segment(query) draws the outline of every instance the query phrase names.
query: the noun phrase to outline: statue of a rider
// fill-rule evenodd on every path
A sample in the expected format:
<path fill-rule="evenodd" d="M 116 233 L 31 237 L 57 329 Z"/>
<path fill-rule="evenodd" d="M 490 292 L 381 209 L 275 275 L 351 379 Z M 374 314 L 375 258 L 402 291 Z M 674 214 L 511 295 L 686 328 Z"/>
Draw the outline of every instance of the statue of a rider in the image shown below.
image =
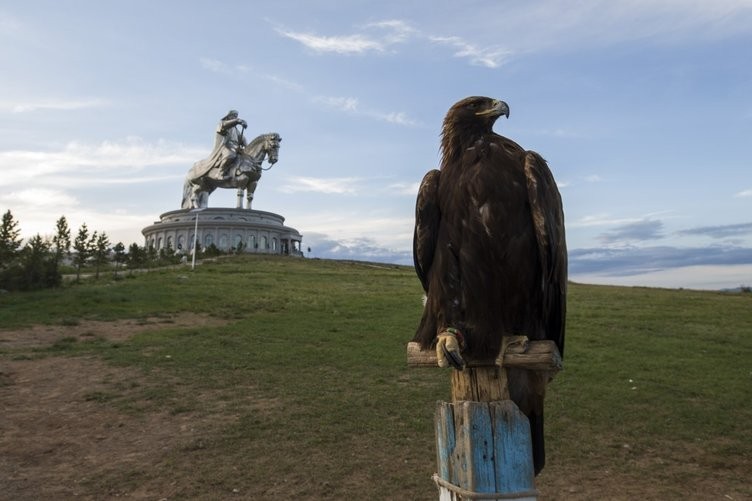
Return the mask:
<path fill-rule="evenodd" d="M 220 121 L 216 130 L 214 147 L 212 152 L 209 157 L 200 162 L 200 167 L 196 172 L 196 179 L 207 175 L 211 169 L 215 167 L 219 169 L 219 176 L 223 178 L 229 174 L 230 167 L 234 162 L 242 149 L 246 144 L 243 134 L 244 129 L 247 127 L 247 122 L 239 118 L 238 110 L 230 110 Z M 239 125 L 242 129 L 238 130 Z"/>

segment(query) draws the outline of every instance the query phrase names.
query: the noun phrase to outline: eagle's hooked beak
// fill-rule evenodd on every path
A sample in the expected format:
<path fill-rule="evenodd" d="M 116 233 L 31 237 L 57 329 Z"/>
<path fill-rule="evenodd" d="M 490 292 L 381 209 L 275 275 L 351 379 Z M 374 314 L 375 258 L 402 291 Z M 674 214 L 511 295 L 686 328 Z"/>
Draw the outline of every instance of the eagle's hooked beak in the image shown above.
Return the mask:
<path fill-rule="evenodd" d="M 503 115 L 508 119 L 509 117 L 509 109 L 508 105 L 504 101 L 498 100 L 494 100 L 491 107 L 486 110 L 482 111 L 476 113 L 477 116 L 492 116 L 497 118 Z"/>

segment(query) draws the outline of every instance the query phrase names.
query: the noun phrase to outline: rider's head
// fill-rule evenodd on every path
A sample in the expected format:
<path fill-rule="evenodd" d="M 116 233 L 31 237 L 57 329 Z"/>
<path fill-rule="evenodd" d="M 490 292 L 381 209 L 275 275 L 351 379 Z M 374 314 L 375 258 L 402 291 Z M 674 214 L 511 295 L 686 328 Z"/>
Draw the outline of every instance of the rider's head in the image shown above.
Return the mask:
<path fill-rule="evenodd" d="M 223 119 L 224 120 L 230 119 L 237 118 L 239 115 L 238 111 L 234 110 L 230 110 Z"/>

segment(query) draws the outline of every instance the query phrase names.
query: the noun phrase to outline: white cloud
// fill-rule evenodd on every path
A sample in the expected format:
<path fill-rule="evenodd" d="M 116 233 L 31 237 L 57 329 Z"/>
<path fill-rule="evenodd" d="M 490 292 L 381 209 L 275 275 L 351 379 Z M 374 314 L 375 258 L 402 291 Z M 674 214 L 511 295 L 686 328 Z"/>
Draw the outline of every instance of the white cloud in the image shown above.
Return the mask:
<path fill-rule="evenodd" d="M 154 216 L 150 214 L 125 212 L 118 209 L 97 209 L 83 206 L 76 197 L 60 189 L 54 188 L 24 188 L 0 195 L 0 207 L 10 209 L 21 230 L 21 238 L 27 239 L 37 234 L 45 236 L 54 234 L 56 221 L 64 215 L 73 233 L 84 223 L 92 230 L 105 231 L 112 242 L 122 241 L 127 244 L 135 242 L 142 244 L 141 230 Z"/>
<path fill-rule="evenodd" d="M 298 83 L 276 75 L 271 74 L 267 74 L 262 77 L 280 86 L 281 86 L 293 91 L 298 92 L 304 91 L 304 86 Z"/>
<path fill-rule="evenodd" d="M 414 226 L 414 219 L 411 214 L 407 217 L 397 217 L 385 215 L 374 215 L 370 213 L 360 213 L 356 210 L 348 212 L 311 212 L 304 214 L 298 214 L 294 217 L 296 227 L 305 228 L 304 234 L 317 233 L 337 241 L 352 241 L 362 239 L 368 239 L 381 247 L 402 252 L 409 251 L 412 247 L 412 242 Z"/>
<path fill-rule="evenodd" d="M 209 58 L 200 58 L 200 63 L 204 69 L 215 72 L 228 72 L 228 66 L 224 63 L 218 60 Z"/>
<path fill-rule="evenodd" d="M 387 44 L 392 44 L 401 43 L 407 41 L 410 36 L 416 34 L 417 32 L 413 27 L 403 20 L 387 20 L 383 21 L 366 24 L 364 28 L 374 28 L 388 30 L 382 35 Z"/>
<path fill-rule="evenodd" d="M 425 35 L 403 20 L 387 20 L 367 24 L 362 27 L 362 33 L 339 36 L 326 36 L 277 28 L 276 31 L 281 35 L 296 41 L 317 53 L 333 53 L 347 55 L 354 54 L 383 53 L 393 46 L 404 43 L 410 40 L 426 40 L 433 43 L 452 47 L 455 57 L 468 59 L 471 64 L 484 66 L 490 68 L 498 68 L 512 56 L 513 50 L 495 45 L 480 47 L 457 36 L 437 36 Z"/>
<path fill-rule="evenodd" d="M 752 189 L 748 189 L 737 193 L 733 196 L 740 198 L 747 197 L 752 197 Z"/>
<path fill-rule="evenodd" d="M 119 141 L 106 141 L 96 144 L 70 142 L 61 149 L 54 151 L 33 151 L 13 150 L 0 152 L 0 169 L 4 174 L 0 181 L 0 187 L 27 186 L 32 183 L 36 186 L 78 185 L 82 183 L 92 185 L 118 182 L 111 177 L 128 183 L 145 182 L 162 176 L 152 174 L 140 178 L 133 174 L 149 167 L 176 165 L 185 165 L 186 169 L 198 159 L 207 154 L 206 150 L 165 141 L 150 143 L 138 137 L 130 137 Z"/>
<path fill-rule="evenodd" d="M 0 205 L 6 206 L 21 207 L 27 206 L 45 210 L 54 208 L 55 209 L 62 207 L 70 208 L 78 206 L 78 200 L 74 197 L 60 190 L 44 188 L 29 188 L 8 193 L 4 195 L 0 195 Z"/>
<path fill-rule="evenodd" d="M 289 30 L 276 27 L 277 32 L 283 36 L 296 41 L 317 53 L 333 53 L 346 55 L 355 54 L 363 54 L 371 52 L 383 53 L 393 45 L 405 42 L 415 31 L 408 23 L 400 20 L 387 20 L 365 24 L 362 28 L 363 32 L 354 34 L 333 36 L 326 36 Z"/>
<path fill-rule="evenodd" d="M 73 234 L 85 222 L 90 231 L 106 232 L 112 244 L 121 241 L 127 246 L 135 242 L 143 246 L 143 238 L 140 232 L 147 222 L 153 219 L 153 214 L 141 213 L 132 213 L 124 214 L 118 211 L 100 211 L 78 206 L 68 207 L 69 206 L 54 207 L 48 206 L 45 211 L 26 207 L 13 207 L 12 212 L 15 219 L 20 222 L 21 238 L 26 239 L 38 234 L 49 237 L 55 233 L 56 222 L 61 216 L 65 216 Z"/>
<path fill-rule="evenodd" d="M 664 238 L 663 229 L 664 225 L 662 221 L 655 219 L 646 218 L 638 221 L 621 225 L 606 232 L 601 234 L 598 238 L 604 245 L 615 245 L 622 246 L 629 245 L 635 242 L 650 241 Z"/>
<path fill-rule="evenodd" d="M 203 57 L 199 59 L 201 67 L 208 71 L 237 78 L 242 80 L 245 75 L 250 74 L 253 69 L 250 65 L 240 64 L 231 65 L 221 60 L 212 58 Z M 296 82 L 275 74 L 262 73 L 257 71 L 254 75 L 255 78 L 263 78 L 273 83 L 277 86 L 282 87 L 295 92 L 304 92 L 304 86 Z"/>
<path fill-rule="evenodd" d="M 725 38 L 741 33 L 750 33 L 752 25 L 752 3 L 748 0 L 621 0 L 617 2 L 609 0 L 595 0 L 584 2 L 577 0 L 543 0 L 534 4 L 526 3 L 500 3 L 487 9 L 486 14 L 473 28 L 479 39 L 492 39 L 518 53 L 536 52 L 552 48 L 568 50 L 574 48 L 604 46 L 626 42 L 658 43 L 693 42 L 701 40 Z M 501 22 L 504 27 L 503 31 L 498 28 Z M 545 27 L 545 29 L 531 29 L 531 27 Z"/>
<path fill-rule="evenodd" d="M 318 96 L 312 99 L 314 102 L 323 104 L 327 106 L 341 111 L 352 112 L 357 111 L 359 102 L 357 98 L 349 97 Z"/>
<path fill-rule="evenodd" d="M 455 49 L 454 56 L 460 58 L 465 58 L 469 60 L 471 64 L 483 66 L 494 69 L 499 67 L 509 60 L 514 53 L 512 50 L 497 46 L 483 47 L 479 47 L 457 36 L 432 36 L 428 39 L 435 43 L 447 45 Z"/>
<path fill-rule="evenodd" d="M 678 231 L 677 235 L 694 235 L 705 236 L 717 239 L 728 239 L 743 236 L 752 235 L 752 222 L 743 223 L 727 224 L 694 227 Z"/>
<path fill-rule="evenodd" d="M 292 177 L 284 184 L 278 188 L 280 192 L 287 193 L 312 192 L 328 194 L 340 194 L 353 195 L 358 192 L 358 184 L 362 181 L 358 178 L 347 177 L 339 178 L 324 178 L 302 177 Z"/>
<path fill-rule="evenodd" d="M 602 177 L 598 175 L 589 175 L 579 178 L 574 181 L 570 180 L 564 181 L 557 181 L 556 184 L 559 189 L 572 187 L 581 185 L 583 181 L 586 183 L 598 183 L 603 181 Z"/>
<path fill-rule="evenodd" d="M 122 200 L 113 201 L 112 207 L 98 208 L 83 205 L 73 193 L 81 188 L 131 184 L 150 184 L 167 179 L 175 179 L 177 186 L 191 164 L 208 153 L 204 150 L 166 141 L 149 142 L 137 137 L 132 137 L 121 140 L 93 143 L 71 142 L 56 150 L 48 151 L 0 151 L 0 206 L 10 209 L 19 223 L 23 239 L 37 234 L 48 235 L 54 233 L 55 221 L 64 214 L 73 229 L 85 222 L 89 228 L 107 232 L 113 242 L 121 240 L 125 243 L 141 242 L 140 232 L 146 222 L 153 219 L 153 214 L 139 213 L 130 208 L 127 215 L 122 212 Z M 170 166 L 181 165 L 180 173 L 176 175 Z"/>
<path fill-rule="evenodd" d="M 393 249 L 367 236 L 348 239 L 339 239 L 323 234 L 306 232 L 306 239 L 307 243 L 304 248 L 311 249 L 310 256 L 332 259 L 352 259 L 356 260 L 408 265 L 412 264 L 412 251 L 404 249 Z"/>
<path fill-rule="evenodd" d="M 86 99 L 50 99 L 32 102 L 4 102 L 0 103 L 0 110 L 13 113 L 27 113 L 42 110 L 65 111 L 72 111 L 81 109 L 106 107 L 110 104 L 107 100 L 99 98 L 90 98 Z"/>
<path fill-rule="evenodd" d="M 387 20 L 363 25 L 357 34 L 330 36 L 277 28 L 279 34 L 296 41 L 317 53 L 355 54 L 384 53 L 396 46 L 411 41 L 424 41 L 448 47 L 452 50 L 455 57 L 468 60 L 471 64 L 497 69 L 517 55 L 555 48 L 559 50 L 598 45 L 608 45 L 632 40 L 665 42 L 727 37 L 740 32 L 748 32 L 752 23 L 752 3 L 748 0 L 719 0 L 712 2 L 700 0 L 625 0 L 618 2 L 599 0 L 584 2 L 576 0 L 545 0 L 535 5 L 506 3 L 487 7 L 482 18 L 462 7 L 457 10 L 452 27 L 472 24 L 471 31 L 464 35 L 435 33 L 447 27 L 433 28 L 434 33 L 426 33 L 401 20 Z M 537 26 L 545 26 L 545 30 L 530 29 Z"/>
<path fill-rule="evenodd" d="M 233 65 L 229 65 L 223 61 L 211 58 L 203 57 L 199 59 L 199 61 L 202 67 L 207 70 L 212 72 L 224 74 L 233 74 L 240 73 L 242 74 L 250 72 L 251 68 L 249 66 L 241 64 Z"/>
<path fill-rule="evenodd" d="M 22 44 L 27 47 L 31 46 L 38 47 L 41 45 L 40 34 L 37 28 L 4 11 L 9 9 L 5 6 L 3 11 L 0 11 L 0 40 L 5 39 L 3 40 L 7 47 L 12 47 L 16 44 Z"/>
<path fill-rule="evenodd" d="M 576 0 L 545 0 L 533 6 L 526 3 L 500 5 L 486 13 L 486 25 L 475 29 L 486 34 L 497 28 L 499 19 L 503 19 L 505 28 L 503 38 L 515 51 L 524 52 L 553 48 L 568 48 L 601 46 L 630 41 L 668 43 L 728 37 L 741 32 L 749 32 L 752 25 L 752 3 L 747 0 L 720 0 L 711 2 L 700 0 L 621 0 L 617 2 L 602 0 L 583 2 Z M 545 26 L 545 30 L 529 29 L 535 26 Z"/>
<path fill-rule="evenodd" d="M 342 97 L 318 96 L 313 98 L 313 101 L 343 112 L 351 113 L 403 126 L 415 126 L 420 124 L 409 117 L 407 113 L 403 112 L 385 112 L 363 108 L 357 98 L 351 97 Z"/>
<path fill-rule="evenodd" d="M 566 223 L 568 228 L 579 228 L 590 227 L 609 226 L 629 224 L 638 222 L 643 220 L 645 218 L 617 218 L 613 217 L 609 214 L 597 214 L 593 215 L 585 216 L 575 221 Z"/>
<path fill-rule="evenodd" d="M 416 197 L 418 190 L 419 182 L 411 183 L 399 182 L 377 187 L 375 185 L 375 179 L 368 179 L 356 177 L 324 178 L 302 177 L 290 177 L 277 190 L 284 193 L 294 193 L 311 192 L 327 194 L 352 195 L 357 195 L 361 193 L 363 187 L 368 186 L 369 193 L 381 193 L 392 195 Z"/>
<path fill-rule="evenodd" d="M 388 190 L 393 193 L 401 195 L 417 196 L 420 184 L 418 181 L 414 183 L 394 183 L 388 186 Z"/>
<path fill-rule="evenodd" d="M 195 159 L 200 150 L 204 155 L 208 152 L 194 148 L 186 148 L 183 144 L 160 141 L 149 143 L 139 137 L 129 137 L 121 141 L 106 141 L 93 145 L 74 142 L 67 145 L 64 152 L 77 160 L 80 165 L 117 167 L 134 166 L 140 168 L 151 165 L 162 165 L 182 163 L 190 159 Z"/>
<path fill-rule="evenodd" d="M 482 17 L 459 6 L 452 17 L 453 24 L 431 28 L 434 33 L 426 33 L 401 20 L 389 20 L 362 25 L 358 33 L 333 36 L 276 28 L 280 35 L 296 41 L 317 53 L 354 54 L 385 53 L 406 42 L 425 42 L 451 48 L 454 57 L 465 59 L 471 64 L 492 69 L 500 68 L 514 57 L 546 50 L 570 50 L 583 47 L 606 46 L 631 41 L 646 43 L 670 43 L 722 38 L 749 31 L 752 24 L 752 3 L 748 0 L 717 0 L 712 2 L 701 0 L 624 0 L 617 2 L 602 0 L 583 2 L 576 0 L 545 0 L 532 5 L 525 3 L 486 6 Z M 456 33 L 442 33 L 450 26 L 454 30 L 458 26 L 473 26 L 460 36 Z M 569 137 L 569 132 L 553 131 L 558 135 Z M 545 30 L 530 28 L 544 26 Z"/>
<path fill-rule="evenodd" d="M 360 35 L 332 36 L 320 36 L 308 33 L 298 33 L 290 31 L 277 30 L 281 35 L 301 43 L 308 48 L 316 52 L 332 52 L 340 54 L 360 54 L 372 51 L 380 52 L 384 50 L 384 43 L 378 40 L 373 39 Z"/>
<path fill-rule="evenodd" d="M 546 136 L 551 136 L 557 138 L 573 139 L 586 137 L 583 133 L 572 129 L 560 127 L 553 129 L 542 129 L 537 133 Z"/>
<path fill-rule="evenodd" d="M 405 112 L 393 112 L 387 113 L 369 112 L 367 114 L 375 118 L 399 125 L 412 126 L 418 125 L 418 122 L 409 118 Z"/>
<path fill-rule="evenodd" d="M 700 265 L 696 266 L 687 266 L 629 275 L 616 275 L 609 273 L 578 273 L 570 274 L 570 280 L 579 283 L 631 286 L 637 286 L 715 290 L 752 284 L 752 265 Z"/>
<path fill-rule="evenodd" d="M 0 12 L 0 32 L 7 33 L 19 33 L 24 31 L 24 25 L 16 18 L 11 16 L 5 12 Z"/>

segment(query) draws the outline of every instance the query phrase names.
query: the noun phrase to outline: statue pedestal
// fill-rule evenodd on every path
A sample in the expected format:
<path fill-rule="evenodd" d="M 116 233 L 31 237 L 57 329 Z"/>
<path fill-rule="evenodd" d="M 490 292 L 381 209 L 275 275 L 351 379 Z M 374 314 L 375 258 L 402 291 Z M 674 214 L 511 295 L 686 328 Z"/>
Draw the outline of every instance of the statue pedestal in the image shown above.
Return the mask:
<path fill-rule="evenodd" d="M 224 208 L 207 208 L 197 210 L 181 209 L 160 214 L 160 220 L 142 230 L 146 247 L 153 246 L 157 251 L 167 248 L 172 248 L 178 252 L 187 253 L 192 251 L 195 233 L 201 250 L 213 245 L 222 251 L 239 250 L 243 252 L 299 256 L 304 256 L 301 249 L 302 235 L 295 229 L 284 225 L 284 217 L 274 213 L 256 210 Z"/>

